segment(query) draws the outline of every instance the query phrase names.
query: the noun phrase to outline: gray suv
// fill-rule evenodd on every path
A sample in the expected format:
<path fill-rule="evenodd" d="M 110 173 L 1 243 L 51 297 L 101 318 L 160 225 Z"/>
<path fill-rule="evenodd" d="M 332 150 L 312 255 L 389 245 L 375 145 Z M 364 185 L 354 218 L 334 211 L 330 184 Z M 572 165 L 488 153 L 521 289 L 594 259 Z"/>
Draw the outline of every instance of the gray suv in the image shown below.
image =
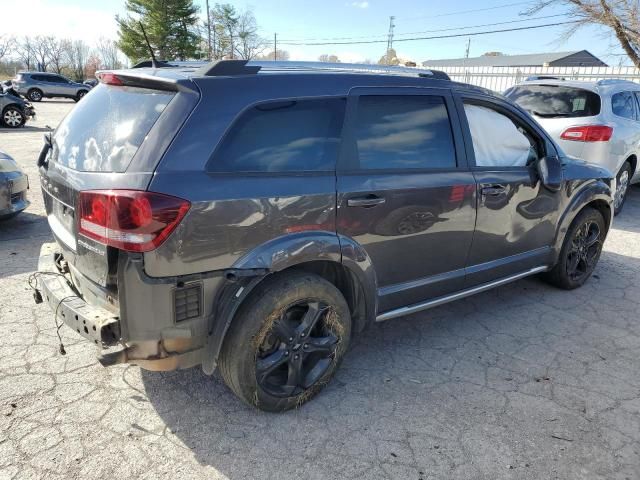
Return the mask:
<path fill-rule="evenodd" d="M 82 83 L 74 82 L 63 76 L 58 74 L 42 72 L 19 72 L 12 81 L 13 86 L 16 91 L 30 100 L 34 102 L 38 102 L 45 98 L 70 98 L 77 102 L 90 91 L 91 86 Z"/>
<path fill-rule="evenodd" d="M 36 301 L 46 301 L 60 321 L 101 348 L 100 361 L 105 365 L 127 362 L 152 370 L 170 370 L 200 365 L 209 375 L 218 367 L 227 385 L 245 402 L 267 411 L 283 411 L 309 400 L 330 380 L 348 349 L 351 339 L 371 323 L 415 313 L 538 273 L 563 289 L 579 288 L 593 272 L 611 223 L 613 178 L 607 169 L 564 157 L 551 138 L 522 109 L 484 89 L 452 82 L 440 71 L 341 65 L 229 61 L 193 67 L 177 65 L 99 73 L 100 85 L 65 118 L 45 144 L 38 161 L 48 220 L 56 242 L 42 246 L 38 272 L 31 278 Z"/>

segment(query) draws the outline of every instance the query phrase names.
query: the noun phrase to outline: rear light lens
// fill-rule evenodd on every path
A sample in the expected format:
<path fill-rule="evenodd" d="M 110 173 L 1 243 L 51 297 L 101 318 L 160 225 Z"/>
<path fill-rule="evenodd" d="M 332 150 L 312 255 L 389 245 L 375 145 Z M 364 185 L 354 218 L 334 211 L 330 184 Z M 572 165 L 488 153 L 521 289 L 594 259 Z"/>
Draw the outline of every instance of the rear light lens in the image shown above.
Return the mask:
<path fill-rule="evenodd" d="M 613 132 L 613 128 L 605 125 L 588 125 L 584 126 L 570 127 L 561 134 L 561 139 L 573 141 L 592 142 L 605 142 L 611 139 Z"/>
<path fill-rule="evenodd" d="M 159 193 L 131 190 L 95 190 L 80 192 L 78 211 L 79 233 L 106 245 L 132 252 L 146 252 L 157 248 L 173 231 L 188 212 L 190 205 L 188 201 Z"/>
<path fill-rule="evenodd" d="M 108 85 L 123 86 L 124 84 L 122 80 L 115 74 L 111 72 L 101 72 L 96 75 L 100 82 Z"/>

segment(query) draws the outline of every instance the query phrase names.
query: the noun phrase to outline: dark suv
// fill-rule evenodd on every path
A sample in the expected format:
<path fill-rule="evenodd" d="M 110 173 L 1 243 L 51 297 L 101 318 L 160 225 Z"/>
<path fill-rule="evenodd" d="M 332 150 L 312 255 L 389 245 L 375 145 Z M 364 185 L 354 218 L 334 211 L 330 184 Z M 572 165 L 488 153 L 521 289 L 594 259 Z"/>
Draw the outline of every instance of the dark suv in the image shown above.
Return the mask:
<path fill-rule="evenodd" d="M 56 243 L 44 245 L 40 256 L 36 301 L 43 294 L 59 320 L 104 349 L 99 360 L 106 365 L 127 362 L 152 370 L 168 370 L 201 365 L 209 375 L 218 366 L 226 383 L 243 400 L 264 410 L 281 411 L 305 403 L 329 381 L 347 351 L 351 338 L 370 323 L 408 315 L 540 272 L 565 290 L 581 286 L 593 272 L 612 219 L 612 173 L 564 156 L 547 134 L 520 108 L 486 90 L 451 82 L 443 72 L 343 65 L 224 61 L 209 65 L 100 72 L 100 85 L 63 120 L 45 146 L 39 160 L 46 210 Z"/>

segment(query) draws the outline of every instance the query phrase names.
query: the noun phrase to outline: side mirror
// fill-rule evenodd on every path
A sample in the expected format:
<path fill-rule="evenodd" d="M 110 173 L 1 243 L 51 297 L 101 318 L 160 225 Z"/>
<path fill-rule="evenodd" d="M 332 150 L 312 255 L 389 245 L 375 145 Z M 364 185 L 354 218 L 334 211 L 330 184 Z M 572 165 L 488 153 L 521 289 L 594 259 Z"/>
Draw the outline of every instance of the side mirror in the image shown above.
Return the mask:
<path fill-rule="evenodd" d="M 549 190 L 553 192 L 556 192 L 560 190 L 562 186 L 562 166 L 560 160 L 557 156 L 550 156 L 539 159 L 536 165 L 538 174 L 543 185 Z"/>

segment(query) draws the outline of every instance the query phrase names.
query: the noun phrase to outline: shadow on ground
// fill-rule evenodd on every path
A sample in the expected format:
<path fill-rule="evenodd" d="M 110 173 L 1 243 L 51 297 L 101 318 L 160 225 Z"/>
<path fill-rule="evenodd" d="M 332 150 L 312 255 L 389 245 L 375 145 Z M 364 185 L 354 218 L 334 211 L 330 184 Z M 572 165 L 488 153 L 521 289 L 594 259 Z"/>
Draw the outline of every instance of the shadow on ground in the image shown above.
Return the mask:
<path fill-rule="evenodd" d="M 583 288 L 569 292 L 552 288 L 535 277 L 407 318 L 374 325 L 357 338 L 336 377 L 320 395 L 297 411 L 267 415 L 243 404 L 227 390 L 219 376 L 206 377 L 199 368 L 169 373 L 141 372 L 147 396 L 169 430 L 193 452 L 200 463 L 211 466 L 233 480 L 261 474 L 265 479 L 301 473 L 306 478 L 326 477 L 347 478 L 361 475 L 365 478 L 495 478 L 504 476 L 506 469 L 521 469 L 516 478 L 573 478 L 578 468 L 586 475 L 611 471 L 618 460 L 612 446 L 602 439 L 633 434 L 619 424 L 611 412 L 621 399 L 640 398 L 640 376 L 631 369 L 640 367 L 637 352 L 640 345 L 637 286 L 640 260 L 605 251 L 595 275 Z"/>
<path fill-rule="evenodd" d="M 37 263 L 41 244 L 52 239 L 46 217 L 25 211 L 8 220 L 0 221 L 0 255 L 3 267 L 0 271 L 0 278 L 37 270 Z M 29 241 L 35 238 L 42 241 Z"/>

